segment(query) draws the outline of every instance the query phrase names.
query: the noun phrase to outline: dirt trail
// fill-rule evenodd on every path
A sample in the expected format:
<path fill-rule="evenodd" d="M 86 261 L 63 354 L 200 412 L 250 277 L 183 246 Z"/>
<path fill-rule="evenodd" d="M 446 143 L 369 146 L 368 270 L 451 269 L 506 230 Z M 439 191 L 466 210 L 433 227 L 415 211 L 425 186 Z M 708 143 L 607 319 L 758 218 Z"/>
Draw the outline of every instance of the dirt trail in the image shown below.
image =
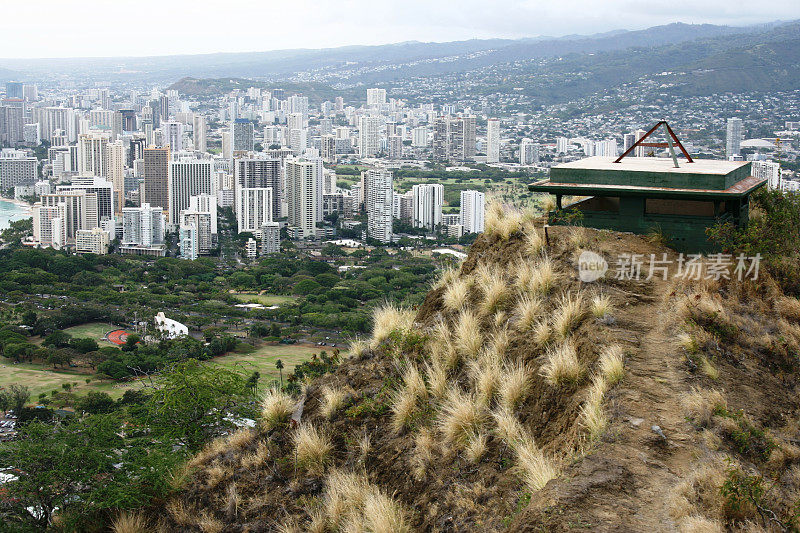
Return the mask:
<path fill-rule="evenodd" d="M 695 433 L 682 414 L 681 399 L 690 389 L 683 355 L 679 352 L 666 319 L 671 310 L 663 297 L 670 286 L 661 280 L 652 286 L 651 296 L 618 311 L 615 332 L 628 353 L 625 379 L 609 394 L 607 407 L 611 420 L 608 432 L 589 454 L 568 467 L 561 478 L 552 482 L 536 497 L 537 501 L 519 516 L 510 529 L 516 531 L 551 531 L 583 529 L 598 531 L 676 531 L 669 514 L 670 488 L 686 475 L 696 457 L 693 448 Z M 652 429 L 657 425 L 666 437 L 666 441 Z"/>

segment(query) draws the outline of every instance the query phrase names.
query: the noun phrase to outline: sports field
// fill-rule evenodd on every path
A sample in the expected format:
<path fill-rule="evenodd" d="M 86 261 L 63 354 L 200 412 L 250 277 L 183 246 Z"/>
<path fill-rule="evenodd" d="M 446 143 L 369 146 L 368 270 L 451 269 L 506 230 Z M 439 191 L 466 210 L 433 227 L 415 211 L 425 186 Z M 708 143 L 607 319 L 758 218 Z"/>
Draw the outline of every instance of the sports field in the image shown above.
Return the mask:
<path fill-rule="evenodd" d="M 295 300 L 295 297 L 291 296 L 267 294 L 249 293 L 240 292 L 233 295 L 238 300 L 244 303 L 258 303 L 266 306 L 281 305 Z"/>
<path fill-rule="evenodd" d="M 279 358 L 284 366 L 283 373 L 284 379 L 293 370 L 295 366 L 311 358 L 313 354 L 319 353 L 327 348 L 328 354 L 333 350 L 329 347 L 320 347 L 294 344 L 296 345 L 265 345 L 248 354 L 235 354 L 214 358 L 213 362 L 228 368 L 244 372 L 258 371 L 261 375 L 261 382 L 263 386 L 273 379 L 279 379 L 279 372 L 275 366 Z"/>
<path fill-rule="evenodd" d="M 63 331 L 77 338 L 90 338 L 95 340 L 102 345 L 116 345 L 123 344 L 125 336 L 130 332 L 110 323 L 98 322 L 94 322 L 71 327 Z M 106 338 L 106 333 L 115 332 L 110 340 Z"/>

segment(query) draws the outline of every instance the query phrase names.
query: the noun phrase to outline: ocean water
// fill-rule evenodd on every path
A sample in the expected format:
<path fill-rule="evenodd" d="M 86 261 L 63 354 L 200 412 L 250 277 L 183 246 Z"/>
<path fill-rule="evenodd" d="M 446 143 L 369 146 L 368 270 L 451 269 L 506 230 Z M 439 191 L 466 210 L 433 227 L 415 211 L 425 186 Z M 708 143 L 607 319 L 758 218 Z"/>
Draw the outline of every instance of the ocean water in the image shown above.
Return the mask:
<path fill-rule="evenodd" d="M 12 202 L 0 199 L 0 230 L 8 228 L 11 221 L 15 221 L 32 217 L 31 212 L 29 207 L 21 206 Z"/>

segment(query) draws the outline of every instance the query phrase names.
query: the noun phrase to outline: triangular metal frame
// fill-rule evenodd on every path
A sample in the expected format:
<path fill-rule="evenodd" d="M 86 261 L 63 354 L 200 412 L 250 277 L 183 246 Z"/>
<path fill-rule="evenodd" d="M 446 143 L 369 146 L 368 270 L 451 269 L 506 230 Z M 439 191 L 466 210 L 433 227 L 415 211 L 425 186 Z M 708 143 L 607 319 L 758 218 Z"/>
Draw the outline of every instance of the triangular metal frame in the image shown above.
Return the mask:
<path fill-rule="evenodd" d="M 679 166 L 674 147 L 676 144 L 686 158 L 688 163 L 693 163 L 694 161 L 666 121 L 659 121 L 656 125 L 651 128 L 642 138 L 636 141 L 633 145 L 613 162 L 619 163 L 637 147 L 641 146 L 644 147 L 669 148 L 670 154 L 673 160 L 675 167 L 678 168 Z M 663 124 L 666 135 L 667 142 L 652 142 L 648 143 L 642 142 L 656 131 Z"/>

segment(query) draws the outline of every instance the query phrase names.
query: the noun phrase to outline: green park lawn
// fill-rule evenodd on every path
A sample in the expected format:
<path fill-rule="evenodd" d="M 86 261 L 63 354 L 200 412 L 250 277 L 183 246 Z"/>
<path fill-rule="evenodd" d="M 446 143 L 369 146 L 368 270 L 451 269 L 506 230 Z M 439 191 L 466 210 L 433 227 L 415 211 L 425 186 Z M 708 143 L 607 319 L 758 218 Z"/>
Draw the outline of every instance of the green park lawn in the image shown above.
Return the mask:
<path fill-rule="evenodd" d="M 257 370 L 261 376 L 261 384 L 266 386 L 271 380 L 279 378 L 279 372 L 274 365 L 279 358 L 284 364 L 283 373 L 284 378 L 299 364 L 310 359 L 314 353 L 319 353 L 326 349 L 331 353 L 331 347 L 320 347 L 304 345 L 264 345 L 247 354 L 232 354 L 214 358 L 213 362 L 227 368 L 247 373 Z"/>
<path fill-rule="evenodd" d="M 114 382 L 96 380 L 90 375 L 69 369 L 53 369 L 52 367 L 39 364 L 23 363 L 14 365 L 3 363 L 0 367 L 0 387 L 8 387 L 13 384 L 20 384 L 28 387 L 31 393 L 31 402 L 35 403 L 39 394 L 44 393 L 50 394 L 52 390 L 63 391 L 62 384 L 67 383 L 73 384 L 72 391 L 79 395 L 83 395 L 90 391 L 105 391 L 115 398 L 122 396 L 124 389 L 114 386 Z M 93 380 L 88 384 L 84 381 L 91 376 Z"/>
<path fill-rule="evenodd" d="M 104 340 L 104 337 L 108 332 L 122 328 L 109 323 L 97 322 L 93 322 L 64 329 L 63 331 L 76 338 L 90 338 L 95 340 L 99 343 L 104 343 L 108 345 L 115 346 L 114 344 Z"/>
<path fill-rule="evenodd" d="M 281 305 L 295 300 L 295 297 L 291 296 L 267 294 L 247 293 L 240 292 L 233 295 L 235 298 L 244 303 L 258 303 L 266 306 Z"/>

